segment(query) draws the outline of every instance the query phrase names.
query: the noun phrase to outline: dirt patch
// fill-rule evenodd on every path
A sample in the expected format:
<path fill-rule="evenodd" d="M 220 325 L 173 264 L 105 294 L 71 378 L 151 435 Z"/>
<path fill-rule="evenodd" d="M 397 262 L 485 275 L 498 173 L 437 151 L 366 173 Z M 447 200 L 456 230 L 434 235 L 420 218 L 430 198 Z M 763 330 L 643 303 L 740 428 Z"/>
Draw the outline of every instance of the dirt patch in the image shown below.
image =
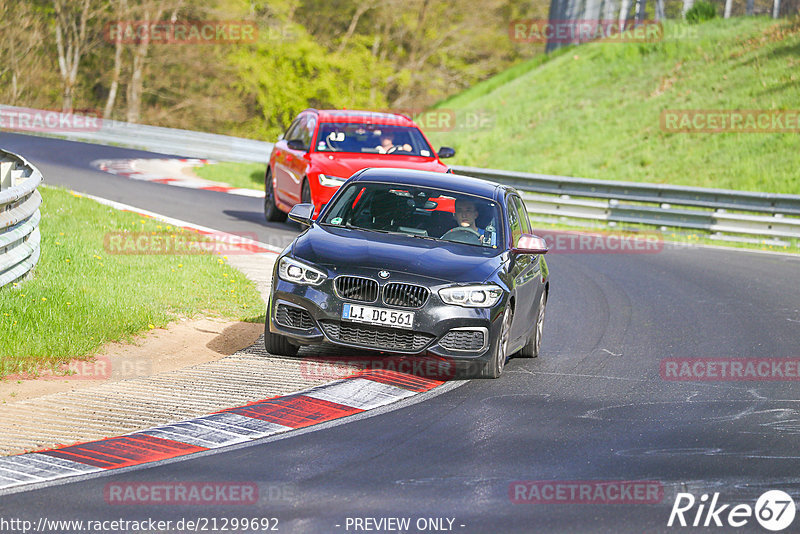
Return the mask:
<path fill-rule="evenodd" d="M 106 344 L 92 361 L 72 361 L 69 368 L 75 373 L 64 377 L 47 377 L 31 380 L 0 380 L 0 404 L 9 404 L 54 393 L 72 391 L 111 382 L 133 378 L 154 375 L 221 359 L 253 344 L 264 331 L 263 324 L 203 318 L 192 320 L 182 320 L 171 324 L 165 329 L 156 329 L 143 335 L 133 345 L 114 342 Z"/>

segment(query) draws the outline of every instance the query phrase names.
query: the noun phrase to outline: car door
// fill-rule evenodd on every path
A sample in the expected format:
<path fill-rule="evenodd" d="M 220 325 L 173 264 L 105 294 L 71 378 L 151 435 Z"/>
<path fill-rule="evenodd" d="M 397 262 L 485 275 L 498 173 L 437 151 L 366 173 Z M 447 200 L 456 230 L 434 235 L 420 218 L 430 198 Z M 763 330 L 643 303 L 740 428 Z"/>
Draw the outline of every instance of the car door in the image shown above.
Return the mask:
<path fill-rule="evenodd" d="M 515 308 L 511 331 L 510 340 L 515 349 L 518 341 L 522 338 L 526 339 L 535 320 L 535 301 L 538 270 L 538 261 L 534 261 L 534 256 L 527 254 L 519 254 L 511 252 L 510 257 L 510 273 L 515 289 Z M 523 203 L 517 195 L 512 194 L 507 197 L 506 207 L 511 235 L 511 248 L 515 247 L 523 233 L 530 233 L 530 223 Z"/>
<path fill-rule="evenodd" d="M 287 144 L 289 140 L 297 137 L 299 130 L 304 119 L 303 114 L 295 119 L 287 130 L 282 139 L 277 142 L 275 146 L 275 154 L 272 171 L 275 178 L 275 188 L 274 193 L 277 199 L 286 204 L 294 205 L 291 189 L 294 182 L 292 178 L 292 167 L 294 156 L 293 151 L 289 150 Z"/>
<path fill-rule="evenodd" d="M 530 324 L 533 325 L 538 315 L 538 303 L 544 288 L 544 284 L 542 283 L 541 270 L 540 255 L 527 255 L 531 261 L 530 269 L 524 273 L 524 284 L 530 286 L 531 293 L 530 308 Z M 522 234 L 534 234 L 527 210 L 523 200 L 519 196 L 514 195 L 514 200 L 520 219 Z"/>
<path fill-rule="evenodd" d="M 296 136 L 306 148 L 306 150 L 292 151 L 292 158 L 288 165 L 291 170 L 292 184 L 291 195 L 293 199 L 293 203 L 298 203 L 302 202 L 302 187 L 303 181 L 307 176 L 308 167 L 310 166 L 310 159 L 309 155 L 313 138 L 317 123 L 317 117 L 313 114 L 307 114 L 304 121 L 299 124 Z"/>

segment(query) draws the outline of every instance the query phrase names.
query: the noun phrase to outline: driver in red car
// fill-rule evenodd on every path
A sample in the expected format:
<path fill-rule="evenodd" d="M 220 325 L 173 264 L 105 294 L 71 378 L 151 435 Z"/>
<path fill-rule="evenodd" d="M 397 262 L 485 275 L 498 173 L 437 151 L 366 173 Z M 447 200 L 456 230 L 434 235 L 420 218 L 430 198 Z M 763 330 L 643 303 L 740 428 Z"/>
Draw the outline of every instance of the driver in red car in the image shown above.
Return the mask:
<path fill-rule="evenodd" d="M 411 152 L 412 148 L 410 144 L 406 143 L 402 145 L 394 145 L 394 134 L 390 131 L 385 131 L 380 136 L 380 144 L 376 148 L 380 154 L 389 154 L 398 151 L 407 152 Z"/>

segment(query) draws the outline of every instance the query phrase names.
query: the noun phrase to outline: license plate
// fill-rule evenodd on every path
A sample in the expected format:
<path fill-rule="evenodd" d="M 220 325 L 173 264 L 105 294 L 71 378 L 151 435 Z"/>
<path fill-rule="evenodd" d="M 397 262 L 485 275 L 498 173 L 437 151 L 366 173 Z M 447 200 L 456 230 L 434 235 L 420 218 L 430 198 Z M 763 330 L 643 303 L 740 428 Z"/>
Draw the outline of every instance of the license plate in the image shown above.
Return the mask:
<path fill-rule="evenodd" d="M 413 328 L 414 312 L 410 312 L 365 306 L 350 304 L 345 303 L 343 307 L 342 319 L 351 321 L 391 327 L 410 329 Z"/>

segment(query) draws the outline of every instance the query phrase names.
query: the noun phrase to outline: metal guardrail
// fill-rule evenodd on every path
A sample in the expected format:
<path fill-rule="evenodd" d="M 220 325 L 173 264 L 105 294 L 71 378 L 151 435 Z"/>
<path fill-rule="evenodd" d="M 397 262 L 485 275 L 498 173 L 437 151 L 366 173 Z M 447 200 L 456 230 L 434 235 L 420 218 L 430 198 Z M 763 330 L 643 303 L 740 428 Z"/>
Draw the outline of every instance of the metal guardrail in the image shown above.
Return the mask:
<path fill-rule="evenodd" d="M 781 238 L 800 238 L 800 195 L 775 194 L 668 185 L 599 180 L 454 166 L 453 171 L 457 173 L 509 184 L 522 191 L 529 213 L 569 219 L 602 221 L 616 223 L 631 223 L 709 231 L 715 233 L 728 233 Z"/>
<path fill-rule="evenodd" d="M 88 120 L 73 120 L 74 115 L 53 111 L 42 110 L 0 105 L 0 116 L 6 119 L 0 122 L 5 125 L 18 125 L 17 131 L 43 133 L 78 141 L 125 146 L 166 154 L 231 161 L 244 161 L 264 163 L 268 160 L 273 144 L 255 140 L 194 131 L 161 127 L 95 118 Z"/>
<path fill-rule="evenodd" d="M 39 210 L 42 199 L 37 187 L 42 181 L 41 173 L 22 157 L 12 153 L 0 150 L 0 287 L 24 276 L 37 264 L 40 254 L 40 234 L 38 226 L 41 218 Z"/>
<path fill-rule="evenodd" d="M 454 166 L 453 172 L 491 180 L 515 186 L 523 192 L 530 213 L 579 221 L 600 221 L 608 223 L 630 223 L 777 238 L 800 238 L 800 195 L 775 194 L 668 185 L 599 180 L 468 167 Z M 95 126 L 49 133 L 73 140 L 122 145 L 168 154 L 231 161 L 266 162 L 273 147 L 272 143 L 221 135 L 106 120 L 100 120 Z M 57 123 L 63 119 L 70 123 L 65 114 L 0 105 L 0 116 L 55 114 Z"/>

